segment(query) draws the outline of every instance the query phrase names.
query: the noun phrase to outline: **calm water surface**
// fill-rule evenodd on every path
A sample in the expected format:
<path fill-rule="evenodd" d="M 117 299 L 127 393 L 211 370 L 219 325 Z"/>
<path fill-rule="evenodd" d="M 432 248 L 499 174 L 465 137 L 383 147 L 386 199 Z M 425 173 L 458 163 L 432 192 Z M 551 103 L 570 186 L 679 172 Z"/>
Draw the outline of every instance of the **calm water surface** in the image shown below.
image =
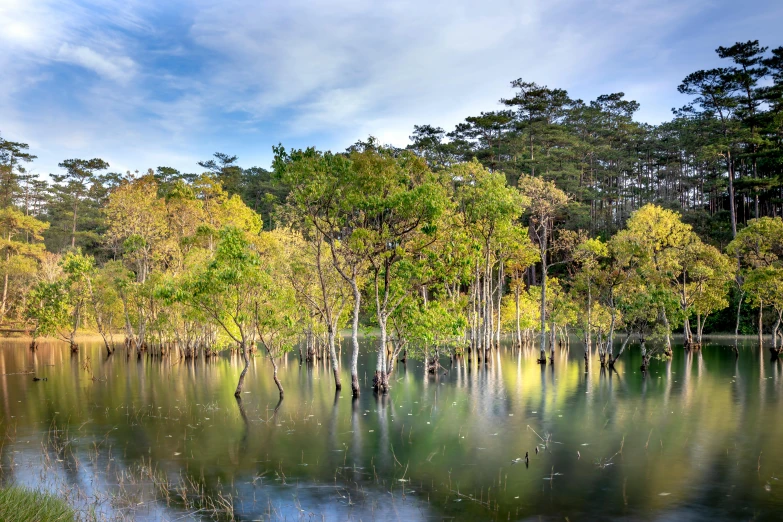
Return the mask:
<path fill-rule="evenodd" d="M 228 498 L 241 520 L 340 520 L 653 520 L 778 519 L 783 503 L 783 466 L 783 366 L 757 347 L 742 346 L 737 360 L 727 345 L 712 343 L 692 355 L 676 348 L 673 361 L 653 361 L 649 374 L 640 374 L 638 349 L 619 360 L 616 372 L 602 371 L 595 361 L 586 370 L 581 345 L 573 344 L 544 369 L 536 363 L 537 354 L 501 349 L 489 366 L 443 360 L 448 374 L 426 377 L 419 362 L 397 366 L 389 396 L 375 396 L 369 388 L 375 355 L 362 353 L 359 372 L 365 388 L 359 401 L 351 400 L 347 343 L 342 351 L 344 392 L 335 396 L 330 370 L 323 364 L 301 366 L 293 353 L 280 367 L 286 398 L 280 405 L 268 362 L 259 357 L 252 361 L 241 405 L 232 396 L 240 367 L 228 356 L 206 363 L 126 357 L 122 348 L 108 359 L 99 345 L 86 345 L 73 357 L 65 344 L 44 345 L 33 354 L 24 343 L 4 342 L 0 347 L 2 479 L 65 492 L 73 501 L 96 511 L 98 518 L 187 519 L 205 515 L 171 498 L 171 502 L 156 501 L 151 482 L 132 478 L 143 465 L 176 482 L 188 478 L 206 484 L 207 492 Z M 530 453 L 530 464 L 511 462 Z M 34 383 L 30 370 L 47 380 Z"/>

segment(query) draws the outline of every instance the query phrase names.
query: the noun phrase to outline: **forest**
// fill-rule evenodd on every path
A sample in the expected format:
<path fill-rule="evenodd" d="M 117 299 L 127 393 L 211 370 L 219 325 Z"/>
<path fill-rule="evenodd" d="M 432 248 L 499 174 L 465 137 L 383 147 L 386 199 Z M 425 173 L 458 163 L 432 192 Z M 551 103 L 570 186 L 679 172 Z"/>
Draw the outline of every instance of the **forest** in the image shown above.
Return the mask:
<path fill-rule="evenodd" d="M 78 351 L 77 333 L 90 330 L 101 335 L 108 355 L 118 346 L 153 357 L 211 358 L 228 349 L 245 360 L 235 393 L 240 395 L 251 356 L 268 357 L 281 395 L 276 363 L 285 352 L 297 352 L 300 361 L 331 360 L 335 387 L 341 390 L 337 351 L 343 330 L 351 330 L 351 393 L 361 393 L 357 365 L 360 335 L 377 336 L 374 390 L 387 393 L 397 361 L 419 358 L 430 372 L 438 372 L 441 357 L 469 356 L 490 364 L 489 354 L 506 335 L 518 346 L 535 346 L 541 364 L 552 363 L 558 346 L 577 336 L 600 365 L 611 367 L 626 349 L 641 349 L 643 370 L 651 358 L 670 355 L 674 336 L 681 335 L 686 349 L 699 349 L 706 333 L 769 336 L 775 356 L 783 349 L 783 47 L 770 49 L 750 40 L 715 50 L 723 66 L 689 73 L 678 87 L 684 103 L 666 122 L 654 126 L 633 119 L 640 106 L 618 91 L 585 103 L 563 90 L 516 79 L 497 110 L 469 116 L 449 132 L 432 124 L 415 125 L 407 148 L 388 146 L 371 137 L 341 152 L 275 147 L 272 168 L 240 167 L 238 157 L 221 152 L 200 163 L 200 173 L 185 173 L 168 166 L 117 174 L 102 158 L 62 160 L 59 172 L 40 178 L 27 173 L 36 152 L 10 135 L 0 139 L 0 260 L 3 282 L 0 323 L 31 332 L 33 350 L 41 336 L 57 337 Z"/>

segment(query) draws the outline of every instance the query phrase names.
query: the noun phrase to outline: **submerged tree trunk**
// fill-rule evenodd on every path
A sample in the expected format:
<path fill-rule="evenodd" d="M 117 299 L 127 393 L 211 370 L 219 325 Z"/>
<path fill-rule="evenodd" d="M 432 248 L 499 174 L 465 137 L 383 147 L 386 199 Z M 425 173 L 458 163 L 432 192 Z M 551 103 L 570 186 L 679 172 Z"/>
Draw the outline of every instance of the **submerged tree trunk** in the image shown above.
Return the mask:
<path fill-rule="evenodd" d="M 520 282 L 518 281 L 516 285 L 515 292 L 515 303 L 516 325 L 516 342 L 518 347 L 522 347 L 522 338 L 520 316 Z"/>
<path fill-rule="evenodd" d="M 78 351 L 78 346 L 75 340 L 75 337 L 80 324 L 81 310 L 80 305 L 76 305 L 74 313 L 72 328 L 69 337 L 69 342 L 71 350 L 74 353 Z"/>
<path fill-rule="evenodd" d="M 735 331 L 735 338 L 737 338 L 739 334 L 739 330 L 741 310 L 742 304 L 744 297 L 744 292 L 740 292 L 740 298 L 738 302 L 736 314 Z"/>
<path fill-rule="evenodd" d="M 649 356 L 647 351 L 646 348 L 645 340 L 643 338 L 641 341 L 641 345 L 642 363 L 641 370 L 642 372 L 646 372 L 649 364 Z"/>
<path fill-rule="evenodd" d="M 339 373 L 339 363 L 335 348 L 335 333 L 333 325 L 329 324 L 327 328 L 328 344 L 335 384 L 335 389 L 339 392 L 341 389 L 341 383 Z"/>
<path fill-rule="evenodd" d="M 618 360 L 630 342 L 633 334 L 629 333 L 626 338 L 623 342 L 616 356 L 612 357 L 611 352 L 611 347 L 610 350 L 608 360 L 608 366 L 613 369 L 614 363 Z"/>
<path fill-rule="evenodd" d="M 672 355 L 671 338 L 671 327 L 665 309 L 662 309 L 661 312 L 662 317 L 666 331 L 665 340 L 666 343 L 664 351 L 665 355 L 670 356 Z"/>
<path fill-rule="evenodd" d="M 541 289 L 540 316 L 540 325 L 541 329 L 540 344 L 540 354 L 539 363 L 546 364 L 546 287 L 547 279 L 545 246 L 542 249 L 542 258 L 543 262 L 542 266 Z M 545 245 L 546 239 L 543 239 Z"/>
<path fill-rule="evenodd" d="M 351 367 L 351 384 L 353 397 L 358 397 L 360 394 L 358 375 L 358 363 L 359 343 L 358 339 L 359 321 L 359 316 L 361 301 L 361 294 L 358 288 L 355 278 L 352 282 L 352 286 L 354 297 L 354 305 L 352 323 L 352 344 Z"/>
<path fill-rule="evenodd" d="M 381 313 L 378 318 L 380 329 L 380 342 L 377 353 L 376 368 L 375 375 L 373 380 L 374 390 L 386 393 L 388 389 L 386 358 L 387 328 L 387 318 Z"/>
<path fill-rule="evenodd" d="M 249 365 L 249 357 L 247 351 L 246 343 L 242 342 L 240 346 L 242 358 L 243 358 L 244 364 L 242 371 L 240 375 L 234 396 L 240 397 L 243 389 L 244 381 Z"/>
<path fill-rule="evenodd" d="M 273 379 L 278 389 L 279 393 L 279 397 L 282 402 L 284 395 L 284 390 L 280 381 L 278 377 L 278 368 L 273 356 L 268 349 L 269 358 L 273 367 Z M 279 402 L 278 405 L 279 408 Z"/>
<path fill-rule="evenodd" d="M 498 350 L 500 346 L 501 326 L 501 311 L 503 288 L 504 273 L 502 260 L 499 260 L 498 277 L 498 283 L 497 290 L 498 294 L 497 299 L 497 314 L 496 335 L 495 344 Z"/>

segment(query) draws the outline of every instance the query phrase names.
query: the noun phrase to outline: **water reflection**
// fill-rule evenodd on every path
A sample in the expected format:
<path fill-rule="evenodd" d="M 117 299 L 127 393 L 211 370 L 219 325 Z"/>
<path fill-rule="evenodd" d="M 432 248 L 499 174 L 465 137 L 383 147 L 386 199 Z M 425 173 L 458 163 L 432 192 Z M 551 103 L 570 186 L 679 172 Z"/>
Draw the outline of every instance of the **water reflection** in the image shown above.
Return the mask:
<path fill-rule="evenodd" d="M 188 475 L 230 499 L 241 518 L 417 519 L 600 518 L 762 518 L 775 516 L 783 497 L 777 474 L 782 463 L 780 409 L 781 365 L 756 345 L 741 346 L 738 359 L 731 344 L 711 344 L 692 352 L 676 349 L 674 359 L 653 361 L 643 375 L 639 350 L 626 351 L 611 371 L 592 360 L 586 366 L 580 344 L 573 342 L 556 349 L 555 364 L 538 365 L 536 350 L 501 347 L 488 362 L 459 357 L 443 365 L 449 370 L 429 375 L 412 359 L 396 367 L 390 394 L 335 394 L 327 361 L 301 365 L 294 354 L 279 366 L 287 397 L 281 403 L 265 359 L 253 358 L 242 398 L 232 397 L 239 364 L 235 357 L 184 362 L 124 356 L 122 347 L 108 359 L 101 345 L 87 346 L 72 357 L 66 345 L 51 344 L 31 353 L 24 343 L 8 343 L 0 349 L 1 428 L 6 441 L 0 454 L 3 479 L 58 488 L 65 483 L 85 498 L 125 488 L 141 500 L 143 508 L 132 512 L 136 519 L 176 518 L 188 514 L 177 501 L 152 503 L 152 477 L 127 488 L 116 477 L 131 477 L 143 465 L 173 479 Z M 373 369 L 372 355 L 362 354 L 359 376 Z M 100 507 L 107 517 L 129 508 L 106 503 Z M 531 458 L 527 466 L 511 464 L 527 452 Z M 344 383 L 350 380 L 344 363 L 340 369 Z M 49 378 L 34 383 L 32 375 Z"/>

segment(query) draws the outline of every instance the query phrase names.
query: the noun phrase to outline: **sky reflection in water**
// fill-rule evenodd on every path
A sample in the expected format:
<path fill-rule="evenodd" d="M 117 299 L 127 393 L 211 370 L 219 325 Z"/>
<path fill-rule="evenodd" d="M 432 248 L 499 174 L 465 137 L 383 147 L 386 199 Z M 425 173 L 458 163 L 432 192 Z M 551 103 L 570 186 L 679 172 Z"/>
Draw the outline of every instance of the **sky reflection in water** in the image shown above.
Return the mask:
<path fill-rule="evenodd" d="M 781 394 L 783 367 L 757 348 L 744 346 L 736 360 L 727 344 L 714 343 L 691 355 L 678 348 L 672 361 L 654 361 L 646 378 L 640 374 L 638 350 L 623 356 L 615 372 L 602 371 L 595 359 L 586 370 L 580 343 L 558 353 L 553 367 L 536 364 L 537 353 L 502 349 L 488 366 L 458 360 L 444 376 L 425 376 L 418 362 L 397 366 L 389 396 L 375 396 L 369 388 L 375 356 L 363 352 L 359 370 L 364 392 L 358 401 L 351 400 L 347 343 L 343 350 L 343 392 L 335 395 L 330 370 L 322 363 L 303 367 L 292 353 L 280 369 L 286 399 L 279 405 L 268 361 L 254 358 L 240 405 L 233 398 L 239 363 L 227 357 L 208 363 L 126 357 L 122 348 L 108 360 L 99 345 L 87 345 L 73 358 L 64 344 L 45 345 L 34 354 L 23 343 L 5 342 L 0 352 L 0 384 L 2 388 L 3 479 L 61 490 L 63 483 L 79 487 L 85 507 L 94 494 L 117 492 L 120 472 L 150 465 L 174 480 L 186 476 L 205 482 L 210 492 L 228 494 L 241 520 L 270 517 L 339 520 L 539 519 L 727 519 L 772 518 L 783 505 Z M 199 516 L 176 503 L 151 502 L 150 484 L 121 484 L 141 503 L 131 507 L 117 501 L 100 504 L 102 514 L 149 519 Z M 70 448 L 44 466 L 42 443 L 51 443 L 51 427 L 61 429 Z M 33 382 L 31 374 L 15 374 L 30 369 L 49 380 Z M 530 464 L 511 462 L 529 452 Z"/>

